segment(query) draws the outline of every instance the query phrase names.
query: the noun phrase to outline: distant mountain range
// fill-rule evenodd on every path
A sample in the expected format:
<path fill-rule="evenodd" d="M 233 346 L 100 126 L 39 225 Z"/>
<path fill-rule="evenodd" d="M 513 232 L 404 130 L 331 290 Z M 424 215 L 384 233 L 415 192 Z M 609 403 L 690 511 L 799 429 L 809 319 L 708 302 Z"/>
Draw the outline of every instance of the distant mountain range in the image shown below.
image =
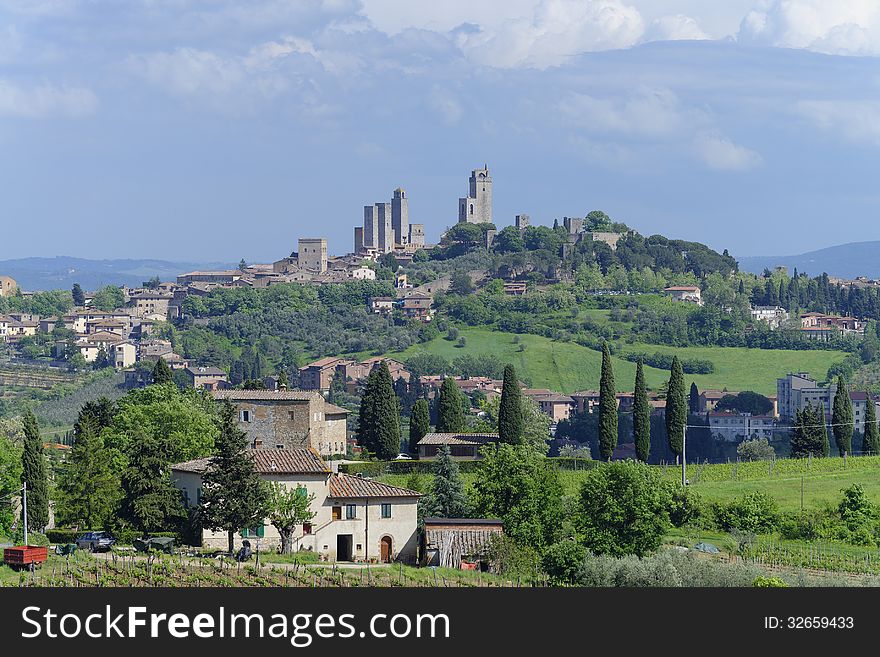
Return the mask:
<path fill-rule="evenodd" d="M 814 277 L 823 273 L 842 278 L 852 279 L 858 276 L 866 276 L 870 278 L 880 278 L 880 241 L 865 241 L 834 246 L 798 255 L 782 256 L 754 256 L 737 258 L 741 270 L 761 274 L 765 268 L 773 269 L 778 266 L 786 266 L 790 272 L 796 267 L 800 273 L 807 273 Z"/>
<path fill-rule="evenodd" d="M 0 260 L 0 275 L 8 275 L 15 279 L 22 290 L 35 291 L 54 289 L 69 289 L 78 282 L 84 290 L 91 291 L 106 285 L 138 285 L 157 275 L 162 281 L 175 280 L 177 275 L 199 269 L 224 269 L 238 266 L 227 263 L 193 263 L 143 259 L 94 260 L 64 256 L 59 256 L 52 258 L 35 257 L 5 260 Z"/>

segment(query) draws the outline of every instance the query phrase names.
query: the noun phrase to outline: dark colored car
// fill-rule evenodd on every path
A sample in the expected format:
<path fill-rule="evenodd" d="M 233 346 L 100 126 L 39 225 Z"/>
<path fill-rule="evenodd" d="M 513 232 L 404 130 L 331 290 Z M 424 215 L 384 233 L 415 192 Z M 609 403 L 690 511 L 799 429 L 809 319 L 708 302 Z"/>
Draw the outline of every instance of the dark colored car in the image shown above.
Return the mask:
<path fill-rule="evenodd" d="M 116 541 L 109 532 L 87 532 L 76 539 L 75 543 L 79 549 L 86 549 L 92 552 L 103 551 L 108 551 Z"/>

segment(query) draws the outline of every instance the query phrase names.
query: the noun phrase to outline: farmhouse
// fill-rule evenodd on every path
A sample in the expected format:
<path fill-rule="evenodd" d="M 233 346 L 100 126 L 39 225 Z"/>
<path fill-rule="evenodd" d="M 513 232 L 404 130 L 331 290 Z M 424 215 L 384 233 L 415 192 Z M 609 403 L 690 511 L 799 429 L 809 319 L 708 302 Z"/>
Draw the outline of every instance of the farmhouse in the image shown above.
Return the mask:
<path fill-rule="evenodd" d="M 190 387 L 197 388 L 203 388 L 209 390 L 219 390 L 228 387 L 228 376 L 225 371 L 217 367 L 199 366 L 192 366 L 184 369 L 184 372 L 187 376 Z"/>
<path fill-rule="evenodd" d="M 701 292 L 700 288 L 696 286 L 672 286 L 666 288 L 663 290 L 675 300 L 675 301 L 695 303 L 702 306 Z"/>
<path fill-rule="evenodd" d="M 294 550 L 313 551 L 326 561 L 386 562 L 399 561 L 415 563 L 417 548 L 417 509 L 419 493 L 351 475 L 333 472 L 313 449 L 284 449 L 280 450 L 252 450 L 248 452 L 254 460 L 255 469 L 262 479 L 296 489 L 304 489 L 303 495 L 315 495 L 310 509 L 315 515 L 310 521 L 298 526 L 293 534 Z M 211 457 L 172 465 L 172 480 L 181 491 L 187 508 L 198 507 L 202 493 L 202 476 L 211 466 Z M 265 522 L 255 527 L 244 528 L 234 537 L 237 546 L 246 538 L 258 544 L 261 550 L 274 549 L 280 545 L 280 536 L 274 526 Z M 224 549 L 227 545 L 227 533 L 202 530 L 202 546 Z"/>
<path fill-rule="evenodd" d="M 439 448 L 443 445 L 447 446 L 452 458 L 462 460 L 473 460 L 481 458 L 478 450 L 485 445 L 498 442 L 500 436 L 496 433 L 469 434 L 465 433 L 428 433 L 417 443 L 419 459 L 429 459 L 436 458 Z"/>

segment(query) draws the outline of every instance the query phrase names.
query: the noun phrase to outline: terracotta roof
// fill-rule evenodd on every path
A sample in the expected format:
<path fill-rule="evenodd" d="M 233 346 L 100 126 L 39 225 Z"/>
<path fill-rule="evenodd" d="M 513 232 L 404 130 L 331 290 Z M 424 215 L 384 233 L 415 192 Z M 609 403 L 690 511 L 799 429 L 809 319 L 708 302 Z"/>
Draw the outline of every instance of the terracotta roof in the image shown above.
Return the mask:
<path fill-rule="evenodd" d="M 315 367 L 324 367 L 329 365 L 344 360 L 337 357 L 326 357 L 310 363 L 299 369 L 305 369 Z"/>
<path fill-rule="evenodd" d="M 330 497 L 335 498 L 393 497 L 405 497 L 412 498 L 422 496 L 418 492 L 386 484 L 376 481 L 342 473 L 337 473 L 330 476 L 329 481 Z"/>
<path fill-rule="evenodd" d="M 214 391 L 210 394 L 216 399 L 228 399 L 232 401 L 243 400 L 276 401 L 307 401 L 321 396 L 315 391 L 289 390 L 280 390 L 276 391 L 266 390 L 245 390 L 235 389 L 233 390 L 224 390 Z"/>
<path fill-rule="evenodd" d="M 420 445 L 448 445 L 452 444 L 475 445 L 482 445 L 499 441 L 499 434 L 495 433 L 475 433 L 471 434 L 463 433 L 428 433 L 417 443 Z"/>
<path fill-rule="evenodd" d="M 664 289 L 664 291 L 698 291 L 701 289 L 696 286 L 671 286 Z"/>
<path fill-rule="evenodd" d="M 250 450 L 246 453 L 254 459 L 255 471 L 260 474 L 322 474 L 330 472 L 329 467 L 313 449 L 266 449 Z M 171 470 L 201 474 L 209 468 L 213 459 L 211 456 L 171 465 Z"/>
<path fill-rule="evenodd" d="M 326 402 L 324 406 L 324 414 L 348 414 L 351 412 L 346 409 L 336 405 Z"/>
<path fill-rule="evenodd" d="M 186 371 L 197 376 L 226 376 L 226 372 L 219 368 L 211 366 L 198 366 L 192 367 L 193 366 L 186 368 Z"/>

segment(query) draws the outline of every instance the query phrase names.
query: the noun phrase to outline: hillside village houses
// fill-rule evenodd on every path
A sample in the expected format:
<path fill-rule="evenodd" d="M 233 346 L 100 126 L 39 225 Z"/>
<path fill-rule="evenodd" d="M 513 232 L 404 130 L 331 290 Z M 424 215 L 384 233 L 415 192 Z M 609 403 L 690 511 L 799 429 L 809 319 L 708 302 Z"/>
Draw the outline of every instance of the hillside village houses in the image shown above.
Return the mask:
<path fill-rule="evenodd" d="M 418 501 L 420 493 L 368 479 L 332 471 L 315 450 L 308 448 L 262 450 L 250 450 L 257 473 L 266 481 L 277 482 L 292 488 L 304 488 L 304 494 L 316 496 L 310 508 L 316 514 L 312 520 L 297 527 L 293 537 L 293 549 L 311 551 L 326 561 L 386 563 L 396 561 L 415 563 L 417 552 Z M 187 508 L 199 505 L 202 489 L 202 475 L 212 466 L 209 457 L 172 465 L 172 478 L 182 494 Z M 280 544 L 280 536 L 272 524 L 264 523 L 235 535 L 237 546 L 245 539 L 255 541 L 262 550 L 277 548 Z M 227 544 L 227 533 L 202 530 L 201 543 L 204 547 L 225 548 Z"/>

